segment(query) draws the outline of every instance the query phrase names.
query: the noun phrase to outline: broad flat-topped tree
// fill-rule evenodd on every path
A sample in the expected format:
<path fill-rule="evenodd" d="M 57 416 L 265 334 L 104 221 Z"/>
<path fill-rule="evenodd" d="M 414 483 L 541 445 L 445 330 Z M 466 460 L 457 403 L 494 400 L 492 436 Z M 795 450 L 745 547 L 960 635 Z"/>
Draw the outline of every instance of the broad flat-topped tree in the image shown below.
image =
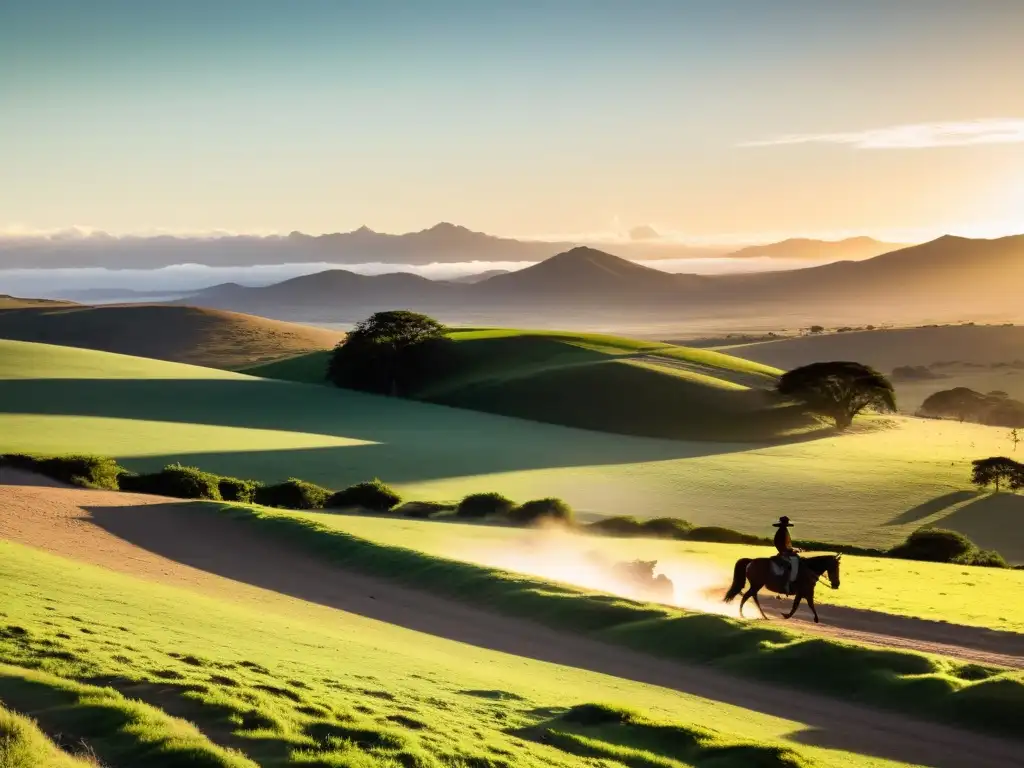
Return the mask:
<path fill-rule="evenodd" d="M 811 412 L 833 421 L 837 429 L 844 430 L 850 426 L 855 416 L 867 409 L 883 412 L 894 412 L 896 408 L 895 392 L 890 381 L 882 374 L 870 367 L 860 363 L 844 361 L 814 363 L 800 367 L 783 374 L 776 387 L 779 394 L 803 402 Z"/>

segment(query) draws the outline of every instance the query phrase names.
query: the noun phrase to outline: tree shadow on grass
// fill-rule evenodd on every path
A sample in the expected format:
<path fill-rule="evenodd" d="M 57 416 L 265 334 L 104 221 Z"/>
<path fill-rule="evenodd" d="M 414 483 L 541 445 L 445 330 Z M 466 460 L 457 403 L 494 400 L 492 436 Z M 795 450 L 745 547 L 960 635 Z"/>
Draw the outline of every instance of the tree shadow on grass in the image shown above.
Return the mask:
<path fill-rule="evenodd" d="M 937 527 L 952 529 L 967 536 L 982 549 L 995 549 L 1012 563 L 1024 562 L 1024 496 L 1006 492 L 1000 492 L 983 496 L 968 504 L 964 505 L 936 522 Z"/>
<path fill-rule="evenodd" d="M 260 450 L 153 457 L 132 463 L 129 456 L 115 456 L 131 465 L 153 467 L 156 461 L 181 460 L 224 473 L 276 478 L 285 473 L 312 479 L 345 476 L 362 480 L 370 469 L 396 483 L 548 468 L 652 462 L 754 450 L 765 443 L 682 441 L 625 436 L 575 429 L 436 405 L 313 386 L 254 379 L 35 379 L 0 381 L 0 413 L 97 417 L 272 430 L 351 438 L 366 441 L 372 445 L 338 446 L 300 450 Z M 131 432 L 131 424 L 118 425 L 118 437 Z M 272 467 L 274 471 L 241 471 L 246 467 Z M 330 472 L 317 470 L 329 465 L 336 468 Z"/>
<path fill-rule="evenodd" d="M 884 524 L 886 526 L 897 526 L 919 521 L 936 514 L 950 507 L 978 496 L 976 492 L 968 490 L 960 490 L 944 494 L 915 506 L 901 513 Z"/>

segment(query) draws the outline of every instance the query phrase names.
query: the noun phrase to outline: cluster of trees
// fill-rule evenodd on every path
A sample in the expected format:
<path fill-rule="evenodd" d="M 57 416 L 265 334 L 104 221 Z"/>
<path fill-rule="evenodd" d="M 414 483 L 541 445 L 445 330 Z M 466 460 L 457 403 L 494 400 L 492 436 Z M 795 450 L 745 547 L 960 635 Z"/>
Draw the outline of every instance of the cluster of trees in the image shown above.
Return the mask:
<path fill-rule="evenodd" d="M 1014 491 L 1024 488 L 1024 464 L 1015 461 L 1006 457 L 990 457 L 972 461 L 972 483 L 981 488 L 993 486 L 996 492 L 1004 488 Z"/>
<path fill-rule="evenodd" d="M 926 417 L 955 419 L 961 422 L 967 421 L 992 426 L 1000 426 L 1014 428 L 1024 428 L 1024 403 L 1010 398 L 1006 392 L 996 391 L 983 394 L 966 387 L 957 387 L 952 389 L 938 391 L 929 396 L 920 406 L 918 414 Z"/>

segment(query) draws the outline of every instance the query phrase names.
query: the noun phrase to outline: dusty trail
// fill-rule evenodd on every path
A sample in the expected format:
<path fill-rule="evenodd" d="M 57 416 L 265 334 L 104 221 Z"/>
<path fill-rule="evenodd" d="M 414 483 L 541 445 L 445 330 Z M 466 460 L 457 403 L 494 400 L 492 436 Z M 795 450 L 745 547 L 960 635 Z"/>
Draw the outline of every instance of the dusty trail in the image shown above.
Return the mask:
<path fill-rule="evenodd" d="M 247 526 L 166 499 L 121 493 L 38 486 L 0 486 L 0 537 L 144 578 L 221 594 L 235 582 L 291 596 L 429 634 L 508 653 L 665 687 L 804 723 L 807 727 L 789 736 L 793 741 L 943 768 L 1024 765 L 1021 745 L 791 690 L 780 689 L 636 653 L 576 635 L 567 634 L 343 570 L 277 542 Z M 4 470 L 3 482 L 29 481 Z"/>

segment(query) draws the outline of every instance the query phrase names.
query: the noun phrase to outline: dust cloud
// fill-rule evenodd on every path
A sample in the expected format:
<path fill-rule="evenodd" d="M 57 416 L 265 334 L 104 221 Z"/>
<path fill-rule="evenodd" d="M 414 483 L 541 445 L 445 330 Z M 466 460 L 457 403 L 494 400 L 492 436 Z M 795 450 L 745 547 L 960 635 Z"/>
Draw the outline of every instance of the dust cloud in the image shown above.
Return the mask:
<path fill-rule="evenodd" d="M 672 581 L 672 596 L 654 596 L 648 585 L 615 574 L 614 565 L 639 560 L 651 561 L 657 557 L 639 545 L 639 540 L 596 537 L 574 533 L 558 527 L 531 529 L 516 538 L 487 541 L 476 537 L 459 538 L 445 547 L 444 556 L 555 582 L 644 602 L 657 602 L 687 610 L 738 617 L 737 606 L 724 603 L 723 596 L 731 581 L 731 568 L 678 554 L 665 557 L 664 548 L 658 554 L 653 576 L 663 575 Z"/>

